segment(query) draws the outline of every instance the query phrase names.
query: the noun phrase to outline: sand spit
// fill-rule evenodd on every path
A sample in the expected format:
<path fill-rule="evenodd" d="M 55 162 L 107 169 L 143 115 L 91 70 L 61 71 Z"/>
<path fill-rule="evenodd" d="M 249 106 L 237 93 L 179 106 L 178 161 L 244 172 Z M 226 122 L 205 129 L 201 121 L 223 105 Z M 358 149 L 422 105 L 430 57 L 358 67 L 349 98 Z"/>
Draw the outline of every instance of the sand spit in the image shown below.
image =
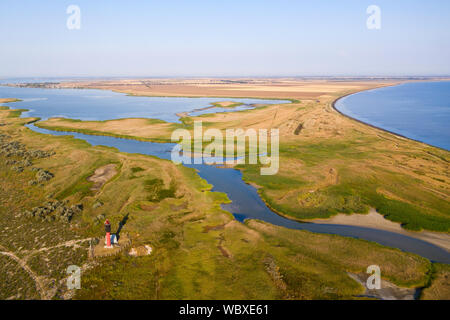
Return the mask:
<path fill-rule="evenodd" d="M 436 245 L 450 252 L 450 235 L 448 234 L 428 231 L 414 232 L 403 229 L 400 224 L 386 219 L 374 209 L 372 207 L 368 214 L 354 214 L 350 215 L 344 214 L 339 214 L 328 219 L 315 219 L 310 222 L 321 224 L 327 224 L 350 225 L 384 230 L 401 234 L 422 240 Z"/>

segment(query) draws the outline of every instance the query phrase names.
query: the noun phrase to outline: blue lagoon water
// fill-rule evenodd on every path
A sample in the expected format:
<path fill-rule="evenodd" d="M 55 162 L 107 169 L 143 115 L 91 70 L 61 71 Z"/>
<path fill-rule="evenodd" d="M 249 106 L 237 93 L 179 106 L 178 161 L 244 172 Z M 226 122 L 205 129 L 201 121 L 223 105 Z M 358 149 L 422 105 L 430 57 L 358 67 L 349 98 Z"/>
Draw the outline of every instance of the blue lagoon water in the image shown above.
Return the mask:
<path fill-rule="evenodd" d="M 286 100 L 274 100 L 235 98 L 213 98 L 209 97 L 199 98 L 173 97 L 153 97 L 131 96 L 106 90 L 86 89 L 51 89 L 10 87 L 0 86 L 0 98 L 17 98 L 23 100 L 9 105 L 15 108 L 21 108 L 31 110 L 23 114 L 24 117 L 38 117 L 45 119 L 52 117 L 60 117 L 84 120 L 106 120 L 126 118 L 145 118 L 158 119 L 170 122 L 179 122 L 179 117 L 175 114 L 183 112 L 188 112 L 210 106 L 212 102 L 229 101 L 240 102 L 244 105 L 225 111 L 237 111 L 250 108 L 255 104 L 278 104 L 291 102 Z M 202 113 L 212 112 L 213 108 Z"/>
<path fill-rule="evenodd" d="M 445 149 L 450 151 L 450 81 L 441 82 L 414 82 L 356 93 L 345 97 L 337 101 L 335 107 L 341 112 L 349 116 L 364 122 L 401 135 L 416 140 Z"/>

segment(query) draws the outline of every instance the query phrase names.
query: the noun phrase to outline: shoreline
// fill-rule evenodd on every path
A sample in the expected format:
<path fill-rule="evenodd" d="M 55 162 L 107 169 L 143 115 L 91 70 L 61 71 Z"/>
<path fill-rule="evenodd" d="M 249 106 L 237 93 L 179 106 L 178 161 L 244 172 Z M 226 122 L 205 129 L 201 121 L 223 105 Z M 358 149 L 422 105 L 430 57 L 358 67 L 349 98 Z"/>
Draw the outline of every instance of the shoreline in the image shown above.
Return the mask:
<path fill-rule="evenodd" d="M 430 144 L 423 141 L 408 137 L 399 133 L 382 128 L 351 116 L 344 113 L 337 109 L 336 104 L 338 101 L 349 96 L 360 93 L 366 91 L 376 90 L 378 89 L 397 86 L 404 83 L 396 83 L 396 84 L 381 86 L 376 88 L 361 90 L 351 93 L 346 94 L 335 99 L 331 104 L 332 109 L 341 115 L 347 118 L 365 125 L 370 127 L 393 135 L 397 138 L 409 140 L 423 144 L 427 146 L 427 147 L 431 147 L 436 148 L 443 151 L 450 152 L 449 150 L 436 146 Z M 425 82 L 431 82 L 429 81 L 422 81 Z M 441 80 L 444 81 L 449 81 L 447 80 Z"/>
<path fill-rule="evenodd" d="M 300 100 L 293 98 L 267 97 L 253 96 L 232 96 L 210 95 L 190 95 L 176 94 L 172 95 L 154 94 L 141 94 L 129 93 L 125 91 L 121 91 L 117 89 L 101 88 L 91 87 L 87 86 L 73 87 L 54 87 L 50 88 L 46 87 L 19 86 L 7 84 L 1 84 L 0 82 L 0 87 L 5 87 L 37 89 L 44 89 L 67 90 L 90 90 L 109 91 L 127 96 L 134 97 L 146 97 L 153 98 L 151 97 L 168 98 L 190 98 L 194 99 L 199 98 L 241 99 L 269 100 L 279 100 L 290 101 L 282 104 L 299 103 Z M 17 99 L 19 101 L 23 100 Z"/>
<path fill-rule="evenodd" d="M 329 218 L 319 218 L 302 221 L 319 224 L 327 224 L 348 225 L 371 228 L 383 230 L 404 235 L 431 243 L 450 252 L 450 236 L 449 234 L 423 230 L 416 232 L 407 230 L 401 227 L 401 223 L 394 222 L 387 219 L 373 208 L 371 208 L 367 214 L 362 214 L 356 213 L 348 214 L 340 213 Z"/>
<path fill-rule="evenodd" d="M 331 224 L 352 226 L 369 228 L 377 230 L 382 230 L 407 236 L 430 243 L 445 250 L 450 253 L 450 234 L 431 231 L 423 229 L 423 230 L 417 232 L 404 229 L 401 224 L 387 219 L 373 208 L 371 208 L 367 214 L 361 213 L 355 213 L 351 214 L 339 213 L 328 218 L 298 219 L 277 210 L 271 206 L 261 194 L 259 190 L 260 187 L 253 182 L 242 179 L 245 183 L 255 188 L 260 198 L 269 209 L 276 214 L 284 218 L 301 223 L 324 224 Z M 241 171 L 238 167 L 233 169 Z"/>

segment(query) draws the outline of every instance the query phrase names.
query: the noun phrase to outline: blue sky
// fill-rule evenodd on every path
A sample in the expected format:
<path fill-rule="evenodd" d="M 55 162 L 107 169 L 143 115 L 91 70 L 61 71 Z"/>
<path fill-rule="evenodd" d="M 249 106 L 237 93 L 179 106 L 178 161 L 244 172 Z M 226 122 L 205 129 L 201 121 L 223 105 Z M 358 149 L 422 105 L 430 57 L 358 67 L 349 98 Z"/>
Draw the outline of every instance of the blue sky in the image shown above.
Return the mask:
<path fill-rule="evenodd" d="M 450 1 L 398 0 L 338 0 L 296 1 L 233 0 L 133 1 L 94 0 L 49 1 L 0 0 L 0 77 L 52 76 L 256 76 L 349 75 L 450 75 Z M 381 30 L 369 30 L 366 26 L 367 15 L 366 8 L 373 3 L 381 8 Z M 81 12 L 81 30 L 70 30 L 66 27 L 67 7 L 72 4 L 79 5 Z"/>

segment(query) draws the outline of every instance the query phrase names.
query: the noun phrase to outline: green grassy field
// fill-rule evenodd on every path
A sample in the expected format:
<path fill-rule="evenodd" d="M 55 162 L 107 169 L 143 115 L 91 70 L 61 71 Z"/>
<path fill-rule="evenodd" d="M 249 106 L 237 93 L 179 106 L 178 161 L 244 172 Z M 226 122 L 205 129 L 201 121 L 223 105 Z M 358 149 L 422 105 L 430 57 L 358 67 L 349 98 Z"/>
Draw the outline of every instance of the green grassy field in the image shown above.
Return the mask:
<path fill-rule="evenodd" d="M 220 208 L 220 204 L 229 201 L 225 194 L 210 191 L 211 187 L 191 169 L 149 156 L 122 153 L 112 148 L 91 146 L 85 142 L 66 136 L 59 137 L 39 134 L 22 126 L 31 119 L 9 118 L 10 111 L 0 111 L 0 119 L 7 124 L 0 131 L 9 135 L 12 141 L 19 141 L 29 148 L 56 151 L 54 156 L 33 161 L 33 165 L 51 171 L 55 177 L 41 186 L 31 186 L 27 183 L 35 174 L 29 167 L 18 173 L 6 164 L 7 158 L 0 156 L 0 181 L 2 189 L 0 210 L 2 229 L 8 230 L 0 238 L 0 244 L 26 260 L 28 267 L 45 279 L 49 297 L 62 298 L 64 285 L 54 292 L 50 289 L 52 281 L 60 280 L 69 263 L 90 266 L 82 275 L 82 289 L 75 293 L 76 299 L 354 299 L 363 292 L 362 286 L 348 276 L 347 272 L 364 273 L 368 265 L 376 264 L 381 267 L 383 278 L 400 286 L 410 287 L 447 288 L 448 283 L 439 266 L 421 257 L 366 241 L 287 229 L 256 221 L 241 224 L 229 213 Z M 260 193 L 272 207 L 296 218 L 326 216 L 339 212 L 365 212 L 370 205 L 405 219 L 411 219 L 410 228 L 417 226 L 437 229 L 437 217 L 442 217 L 444 226 L 448 223 L 445 212 L 447 203 L 431 193 L 417 188 L 413 178 L 364 161 L 375 161 L 384 156 L 367 153 L 367 144 L 339 142 L 317 146 L 286 141 L 280 146 L 283 163 L 300 163 L 301 174 L 292 174 L 292 167 L 282 167 L 276 176 L 259 176 L 257 167 L 241 166 L 245 179 L 261 186 Z M 154 248 L 150 256 L 134 257 L 123 252 L 116 256 L 88 260 L 86 245 L 62 247 L 54 247 L 68 241 L 103 236 L 103 217 L 111 221 L 114 229 L 126 218 L 123 230 L 132 238 L 132 247 L 147 244 Z M 29 219 L 19 213 L 46 202 L 50 197 L 83 204 L 83 211 L 75 216 L 70 224 Z M 86 180 L 97 168 L 111 163 L 117 164 L 117 174 L 97 191 L 91 190 L 92 184 Z M 5 296 L 12 297 L 23 286 L 24 298 L 37 297 L 29 278 L 23 285 L 9 285 Z M 363 171 L 356 172 L 347 166 L 346 159 L 364 162 Z M 413 204 L 383 196 L 393 190 L 398 198 L 414 195 Z M 422 203 L 421 210 L 402 217 L 402 210 L 413 208 L 418 200 Z M 2 271 L 11 272 L 12 263 L 2 262 Z M 432 157 L 438 166 L 443 160 L 420 152 L 420 157 Z M 36 231 L 23 234 L 16 231 L 29 228 Z M 42 252 L 33 250 L 48 247 L 53 248 Z M 379 185 L 386 189 L 383 194 L 377 189 Z M 307 153 L 297 153 L 302 147 Z M 330 167 L 326 161 L 334 161 Z M 304 191 L 316 188 L 315 192 Z M 430 148 L 425 151 L 437 152 Z M 427 213 L 431 221 L 425 219 Z"/>
<path fill-rule="evenodd" d="M 425 300 L 449 300 L 450 292 L 450 266 L 446 264 L 433 264 L 432 267 L 430 280 L 425 289 L 422 291 L 421 298 Z"/>
<path fill-rule="evenodd" d="M 346 275 L 345 271 L 364 272 L 366 265 L 376 261 L 385 265 L 384 277 L 400 285 L 421 286 L 426 282 L 430 263 L 425 259 L 364 241 L 324 235 L 315 235 L 308 232 L 287 230 L 254 221 L 246 225 L 235 222 L 230 214 L 220 209 L 219 204 L 227 201 L 225 195 L 207 191 L 211 188 L 190 169 L 174 166 L 171 162 L 144 156 L 122 154 L 111 148 L 93 147 L 82 141 L 67 137 L 54 137 L 35 133 L 20 126 L 28 120 L 16 119 L 2 130 L 26 145 L 56 150 L 56 154 L 50 158 L 40 159 L 38 165 L 52 171 L 56 177 L 42 187 L 32 187 L 25 183 L 33 174 L 27 170 L 18 174 L 2 164 L 0 181 L 4 190 L 15 190 L 16 195 L 3 199 L 2 216 L 12 215 L 43 202 L 50 194 L 74 202 L 82 202 L 85 209 L 69 225 L 10 218 L 1 221 L 12 230 L 42 223 L 45 228 L 41 231 L 50 238 L 48 244 L 42 237 L 40 243 L 47 247 L 72 239 L 102 235 L 102 222 L 95 219 L 102 212 L 116 227 L 125 215 L 129 216 L 124 228 L 132 237 L 133 245 L 150 244 L 154 249 L 152 255 L 137 258 L 125 255 L 99 259 L 82 277 L 82 288 L 75 297 L 82 299 L 120 299 L 257 298 L 328 299 L 353 297 L 361 292 L 362 288 Z M 63 247 L 31 255 L 26 262 L 36 273 L 49 279 L 61 279 L 66 265 L 88 263 L 86 249 L 81 248 L 68 254 Z M 109 163 L 121 163 L 117 176 L 96 194 L 92 194 L 86 179 L 96 168 Z M 30 233 L 24 239 L 15 232 L 3 237 L 0 243 L 16 253 L 18 246 L 30 251 L 37 235 Z M 93 205 L 97 200 L 105 204 L 97 209 Z M 331 256 L 329 243 L 334 243 Z M 359 256 L 356 262 L 351 252 Z M 37 295 L 31 291 L 25 297 Z M 7 293 L 13 295 L 10 286 Z M 408 267 L 406 272 L 402 265 Z"/>
<path fill-rule="evenodd" d="M 72 130 L 86 133 L 117 136 L 133 139 L 164 142 L 169 141 L 172 130 L 182 127 L 191 131 L 195 120 L 203 120 L 203 128 L 217 128 L 223 130 L 230 128 L 255 128 L 280 127 L 280 169 L 275 176 L 260 176 L 260 166 L 250 165 L 237 165 L 243 173 L 244 180 L 259 186 L 258 191 L 266 203 L 280 214 L 297 219 L 327 218 L 339 213 L 366 213 L 371 206 L 391 221 L 398 222 L 406 229 L 415 231 L 428 230 L 448 233 L 450 229 L 450 179 L 448 168 L 450 157 L 449 152 L 390 134 L 346 118 L 331 109 L 331 100 L 340 95 L 335 95 L 320 103 L 306 101 L 239 112 L 210 114 L 205 117 L 184 117 L 181 124 L 172 124 L 152 131 L 153 124 L 138 122 L 132 134 L 123 135 L 116 119 L 114 128 L 108 124 L 96 123 L 96 131 L 91 133 L 93 123 L 81 122 L 74 126 L 64 120 L 38 122 L 37 126 L 55 130 Z M 302 124 L 301 132 L 296 132 L 297 124 Z"/>

